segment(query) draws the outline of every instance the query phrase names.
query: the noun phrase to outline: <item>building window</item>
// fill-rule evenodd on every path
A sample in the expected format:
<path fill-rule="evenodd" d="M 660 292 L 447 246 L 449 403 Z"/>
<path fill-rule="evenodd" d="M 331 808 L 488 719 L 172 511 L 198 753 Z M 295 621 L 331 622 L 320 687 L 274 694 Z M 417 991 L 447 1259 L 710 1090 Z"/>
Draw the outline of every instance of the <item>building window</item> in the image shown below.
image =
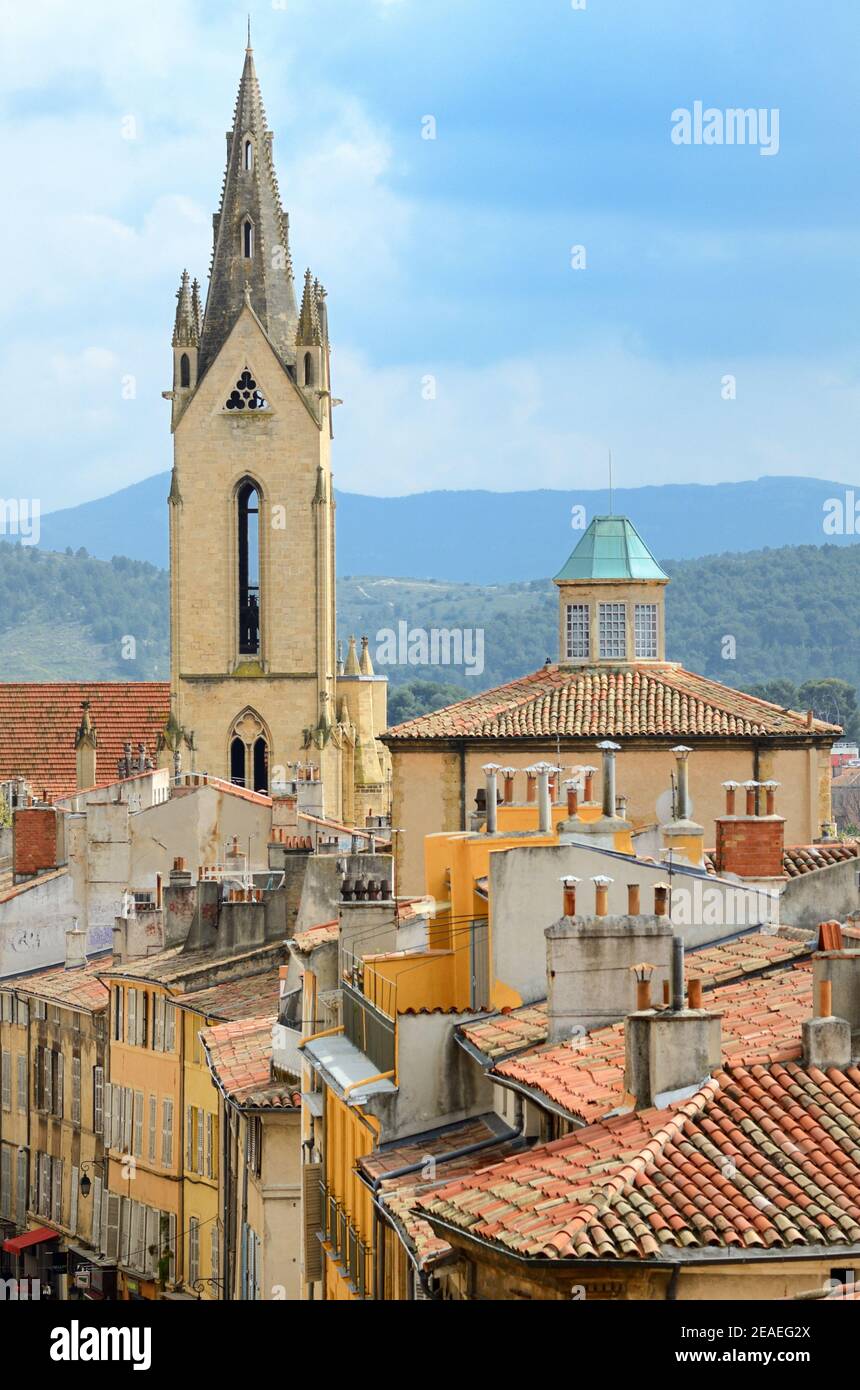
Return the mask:
<path fill-rule="evenodd" d="M 600 658 L 605 659 L 626 659 L 626 603 L 601 603 L 599 607 L 600 629 Z"/>
<path fill-rule="evenodd" d="M 133 1153 L 135 1157 L 142 1158 L 143 1154 L 143 1128 L 144 1106 L 144 1094 L 140 1091 L 135 1091 L 133 1101 Z"/>
<path fill-rule="evenodd" d="M 157 1156 L 157 1096 L 152 1093 L 149 1097 L 148 1151 L 148 1155 L 149 1161 L 155 1163 Z"/>
<path fill-rule="evenodd" d="M 103 1133 L 104 1125 L 104 1107 L 105 1095 L 104 1068 L 96 1065 L 93 1069 L 93 1127 L 94 1133 L 99 1134 Z"/>
<path fill-rule="evenodd" d="M 81 1059 L 79 1055 L 74 1055 L 72 1059 L 72 1086 L 71 1119 L 73 1124 L 79 1126 L 81 1122 Z"/>
<path fill-rule="evenodd" d="M 53 1095 L 54 1099 L 53 1114 L 58 1117 L 62 1118 L 64 1114 L 64 1055 L 59 1051 L 55 1051 L 53 1055 L 54 1077 Z"/>
<path fill-rule="evenodd" d="M 246 139 L 244 146 L 244 168 L 246 172 L 252 172 L 254 164 L 254 150 L 253 143 L 250 139 Z"/>
<path fill-rule="evenodd" d="M 20 1112 L 26 1113 L 28 1108 L 27 1097 L 27 1059 L 25 1055 L 21 1054 L 17 1057 L 17 1107 Z"/>
<path fill-rule="evenodd" d="M 197 1108 L 197 1115 L 196 1138 L 196 1172 L 201 1175 L 204 1173 L 204 1137 L 205 1113 L 202 1108 Z"/>
<path fill-rule="evenodd" d="M 566 618 L 566 653 L 567 659 L 577 659 L 588 658 L 590 654 L 590 612 L 587 604 L 568 604 Z"/>
<path fill-rule="evenodd" d="M 175 1005 L 165 998 L 164 1003 L 164 1052 L 173 1052 L 175 1048 L 175 1020 L 176 1016 Z"/>
<path fill-rule="evenodd" d="M 2 1078 L 2 1110 L 11 1111 L 12 1107 L 12 1055 L 5 1050 L 0 1057 L 0 1078 Z"/>
<path fill-rule="evenodd" d="M 304 357 L 304 383 L 305 387 L 311 387 L 313 384 L 313 361 L 311 352 L 307 352 Z"/>
<path fill-rule="evenodd" d="M 123 1042 L 123 992 L 121 986 L 114 986 L 114 1030 L 113 1035 L 115 1041 Z"/>
<path fill-rule="evenodd" d="M 186 1153 L 185 1160 L 188 1171 L 193 1171 L 194 1167 L 194 1118 L 195 1110 L 191 1105 L 186 1107 Z"/>
<path fill-rule="evenodd" d="M 208 1112 L 206 1116 L 206 1176 L 211 1179 L 215 1177 L 214 1155 L 215 1143 L 215 1124 L 216 1118 L 213 1113 Z"/>
<path fill-rule="evenodd" d="M 192 1285 L 200 1278 L 199 1224 L 198 1218 L 191 1216 L 189 1220 L 189 1280 Z"/>
<path fill-rule="evenodd" d="M 190 360 L 188 354 L 183 353 L 180 359 L 180 388 L 188 388 L 190 385 Z"/>
<path fill-rule="evenodd" d="M 244 259 L 252 259 L 254 251 L 254 231 L 252 222 L 249 220 L 245 220 L 242 230 L 243 250 Z"/>
<path fill-rule="evenodd" d="M 655 659 L 658 655 L 658 608 L 656 604 L 636 604 L 634 616 L 635 646 L 635 654 L 636 658 Z"/>
<path fill-rule="evenodd" d="M 162 1104 L 162 1127 L 161 1162 L 163 1167 L 172 1167 L 173 1161 L 173 1101 L 169 1098 L 164 1098 Z"/>
<path fill-rule="evenodd" d="M 257 655 L 260 649 L 260 535 L 259 531 L 260 497 L 254 484 L 247 480 L 240 488 L 238 495 L 238 549 L 240 654 Z"/>

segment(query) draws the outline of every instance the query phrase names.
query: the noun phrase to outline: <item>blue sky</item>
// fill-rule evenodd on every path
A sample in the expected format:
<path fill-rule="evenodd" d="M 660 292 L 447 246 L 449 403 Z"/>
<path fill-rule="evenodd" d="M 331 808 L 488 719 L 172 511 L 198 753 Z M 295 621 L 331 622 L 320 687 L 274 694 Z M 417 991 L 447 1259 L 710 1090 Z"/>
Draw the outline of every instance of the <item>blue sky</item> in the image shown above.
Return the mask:
<path fill-rule="evenodd" d="M 338 396 L 335 478 L 343 489 L 392 495 L 438 487 L 578 487 L 602 484 L 610 446 L 618 484 L 724 480 L 797 473 L 854 481 L 858 414 L 858 52 L 860 9 L 841 0 L 729 0 L 692 7 L 688 0 L 588 0 L 584 11 L 554 0 L 250 0 L 253 41 L 298 268 L 310 264 L 328 286 Z M 174 294 L 183 265 L 205 281 L 230 121 L 243 58 L 246 3 L 150 0 L 144 5 L 1 0 L 0 139 L 8 198 L 1 226 L 0 361 L 7 400 L 0 496 L 39 496 L 43 512 L 101 495 L 170 467 L 167 403 Z M 779 109 L 780 153 L 764 158 L 756 147 L 673 145 L 671 112 L 699 101 L 707 106 Z M 571 246 L 586 246 L 587 269 L 571 269 Z M 437 139 L 421 139 L 423 117 L 436 118 Z M 736 377 L 737 399 L 723 400 L 724 376 Z M 436 399 L 423 398 L 426 376 L 436 377 Z"/>

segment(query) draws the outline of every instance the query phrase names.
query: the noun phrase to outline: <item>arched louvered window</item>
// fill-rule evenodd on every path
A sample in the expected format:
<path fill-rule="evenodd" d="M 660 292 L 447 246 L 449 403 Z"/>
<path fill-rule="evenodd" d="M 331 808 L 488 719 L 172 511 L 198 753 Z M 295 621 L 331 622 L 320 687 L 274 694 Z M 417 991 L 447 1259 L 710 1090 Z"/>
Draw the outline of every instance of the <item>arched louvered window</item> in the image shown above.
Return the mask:
<path fill-rule="evenodd" d="M 260 534 L 259 530 L 260 496 L 255 484 L 249 480 L 243 483 L 238 492 L 238 510 L 239 644 L 240 654 L 256 656 L 260 650 Z"/>

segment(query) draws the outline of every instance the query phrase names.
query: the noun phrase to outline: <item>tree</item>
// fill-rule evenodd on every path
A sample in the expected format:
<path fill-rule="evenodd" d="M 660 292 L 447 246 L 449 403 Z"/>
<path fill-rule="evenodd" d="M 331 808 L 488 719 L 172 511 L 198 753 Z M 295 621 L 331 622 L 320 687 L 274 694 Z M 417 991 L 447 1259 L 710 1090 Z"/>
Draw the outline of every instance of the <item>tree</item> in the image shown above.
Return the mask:
<path fill-rule="evenodd" d="M 807 680 L 798 690 L 797 697 L 801 707 L 811 709 L 817 718 L 842 726 L 846 737 L 856 738 L 860 728 L 860 712 L 855 688 L 846 681 L 835 678 Z"/>

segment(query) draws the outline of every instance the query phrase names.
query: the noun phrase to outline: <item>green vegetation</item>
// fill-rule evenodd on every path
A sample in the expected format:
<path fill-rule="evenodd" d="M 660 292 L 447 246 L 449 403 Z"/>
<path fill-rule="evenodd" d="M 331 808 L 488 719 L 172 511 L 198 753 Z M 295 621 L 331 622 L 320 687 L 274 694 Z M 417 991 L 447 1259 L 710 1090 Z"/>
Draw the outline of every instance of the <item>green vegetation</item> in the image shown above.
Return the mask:
<path fill-rule="evenodd" d="M 808 709 L 860 735 L 857 694 L 860 676 L 860 546 L 805 546 L 663 563 L 672 580 L 667 592 L 668 656 L 693 670 L 793 708 Z M 168 580 L 166 572 L 147 563 L 118 557 L 109 562 L 95 560 L 82 550 L 61 554 L 0 542 L 0 679 L 11 680 L 168 678 Z M 338 584 L 340 636 L 368 634 L 375 663 L 385 629 L 470 629 L 484 632 L 483 671 L 472 675 L 462 666 L 376 665 L 391 680 L 390 719 L 398 722 L 534 670 L 557 655 L 557 591 L 549 580 L 486 586 L 446 582 L 345 577 Z M 122 641 L 134 637 L 135 659 L 124 659 Z"/>

